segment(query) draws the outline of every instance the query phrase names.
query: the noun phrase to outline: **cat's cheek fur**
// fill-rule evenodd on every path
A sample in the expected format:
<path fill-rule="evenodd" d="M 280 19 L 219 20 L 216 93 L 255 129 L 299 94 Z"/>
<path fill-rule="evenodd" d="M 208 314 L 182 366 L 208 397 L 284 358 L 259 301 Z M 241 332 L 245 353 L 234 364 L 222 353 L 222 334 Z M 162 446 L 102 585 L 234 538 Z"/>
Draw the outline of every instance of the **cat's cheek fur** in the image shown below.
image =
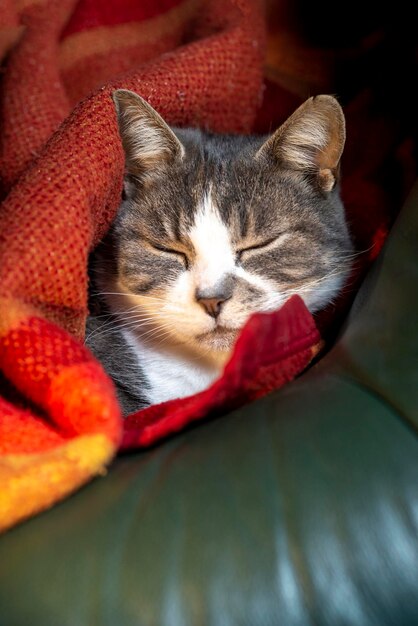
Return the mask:
<path fill-rule="evenodd" d="M 300 296 L 311 313 L 316 313 L 334 300 L 340 291 L 346 280 L 348 272 L 331 275 L 324 280 L 312 281 L 312 284 L 308 284 L 295 292 Z"/>
<path fill-rule="evenodd" d="M 234 315 L 235 327 L 241 328 L 253 312 L 269 312 L 277 309 L 284 304 L 288 296 L 284 293 L 278 291 L 277 286 L 274 282 L 257 274 L 248 271 L 240 265 L 236 267 L 235 274 L 239 280 L 236 297 L 231 303 L 230 314 Z"/>

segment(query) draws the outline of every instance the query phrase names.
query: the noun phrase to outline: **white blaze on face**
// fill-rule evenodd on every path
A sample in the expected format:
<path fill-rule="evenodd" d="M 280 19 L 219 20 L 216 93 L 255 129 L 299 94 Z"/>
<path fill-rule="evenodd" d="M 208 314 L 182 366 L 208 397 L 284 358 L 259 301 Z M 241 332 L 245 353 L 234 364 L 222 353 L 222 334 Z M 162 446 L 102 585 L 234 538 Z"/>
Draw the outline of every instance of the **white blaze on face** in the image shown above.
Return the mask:
<path fill-rule="evenodd" d="M 189 234 L 190 239 L 196 252 L 196 261 L 193 269 L 197 288 L 202 291 L 210 289 L 220 283 L 226 275 L 235 271 L 235 254 L 232 248 L 230 234 L 217 209 L 212 198 L 211 189 L 202 200 L 201 204 L 197 211 L 194 224 Z"/>

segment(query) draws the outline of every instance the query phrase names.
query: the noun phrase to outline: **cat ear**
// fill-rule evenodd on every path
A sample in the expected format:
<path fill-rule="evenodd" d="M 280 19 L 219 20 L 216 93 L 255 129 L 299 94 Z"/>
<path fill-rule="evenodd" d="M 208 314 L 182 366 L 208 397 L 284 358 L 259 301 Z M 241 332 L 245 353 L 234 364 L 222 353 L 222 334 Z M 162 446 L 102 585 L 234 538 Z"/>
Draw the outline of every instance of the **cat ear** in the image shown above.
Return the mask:
<path fill-rule="evenodd" d="M 278 160 L 283 167 L 317 174 L 318 183 L 323 190 L 328 192 L 332 190 L 338 178 L 340 159 L 343 151 L 345 140 L 345 121 L 343 111 L 335 98 L 328 95 L 320 95 L 309 99 L 298 108 L 286 121 L 262 146 L 257 153 L 257 157 L 263 155 Z"/>
<path fill-rule="evenodd" d="M 164 166 L 176 159 L 181 159 L 184 154 L 184 147 L 173 132 L 157 112 L 143 99 L 132 91 L 121 89 L 114 91 L 112 95 L 115 105 L 120 134 L 126 158 L 126 168 L 128 173 L 138 177 L 157 173 Z"/>

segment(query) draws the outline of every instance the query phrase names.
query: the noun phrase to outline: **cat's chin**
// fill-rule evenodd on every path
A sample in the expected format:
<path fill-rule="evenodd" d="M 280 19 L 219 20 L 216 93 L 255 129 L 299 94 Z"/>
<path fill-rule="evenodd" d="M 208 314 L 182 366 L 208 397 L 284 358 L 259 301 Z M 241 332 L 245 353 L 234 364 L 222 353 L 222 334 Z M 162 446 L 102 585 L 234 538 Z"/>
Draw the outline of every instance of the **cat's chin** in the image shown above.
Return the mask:
<path fill-rule="evenodd" d="M 222 327 L 218 327 L 213 330 L 197 336 L 196 339 L 197 343 L 203 348 L 218 352 L 230 352 L 236 340 L 238 332 L 236 329 L 231 329 Z"/>

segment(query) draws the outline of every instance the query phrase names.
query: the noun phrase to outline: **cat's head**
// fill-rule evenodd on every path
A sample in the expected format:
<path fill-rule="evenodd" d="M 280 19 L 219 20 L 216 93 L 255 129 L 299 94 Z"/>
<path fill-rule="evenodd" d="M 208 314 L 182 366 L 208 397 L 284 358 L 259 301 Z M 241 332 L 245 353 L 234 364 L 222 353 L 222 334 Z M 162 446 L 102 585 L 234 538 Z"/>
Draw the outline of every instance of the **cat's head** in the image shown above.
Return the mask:
<path fill-rule="evenodd" d="M 230 351 L 237 334 L 252 313 L 277 309 L 293 294 L 299 294 L 313 313 L 334 299 L 348 274 L 351 246 L 337 184 L 340 159 L 345 142 L 345 124 L 341 107 L 332 96 L 311 97 L 270 137 L 246 137 L 218 136 L 191 129 L 171 129 L 151 106 L 133 92 L 118 90 L 114 94 L 120 133 L 126 157 L 125 199 L 113 226 L 114 270 L 107 291 L 122 294 L 111 299 L 111 308 L 123 314 L 134 329 L 150 329 L 149 334 L 184 343 L 204 351 Z"/>

